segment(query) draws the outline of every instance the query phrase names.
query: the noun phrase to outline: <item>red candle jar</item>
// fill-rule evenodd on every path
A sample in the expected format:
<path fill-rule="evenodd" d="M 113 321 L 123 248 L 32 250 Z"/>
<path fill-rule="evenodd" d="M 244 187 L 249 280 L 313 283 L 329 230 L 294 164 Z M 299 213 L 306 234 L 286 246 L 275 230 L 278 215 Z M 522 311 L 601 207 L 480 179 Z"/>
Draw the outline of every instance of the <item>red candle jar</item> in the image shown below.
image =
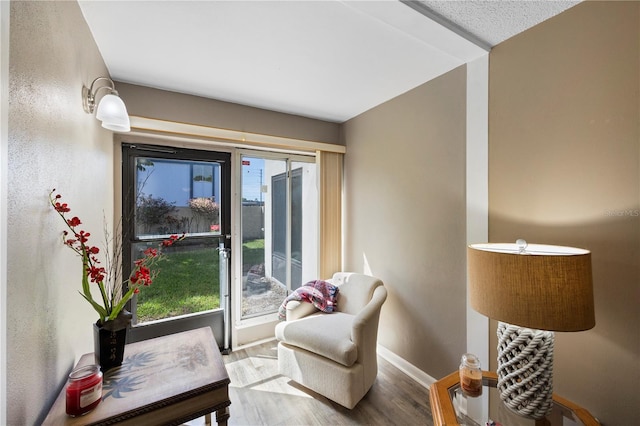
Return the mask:
<path fill-rule="evenodd" d="M 86 365 L 88 366 L 79 367 L 73 370 L 69 375 L 66 391 L 66 411 L 67 415 L 74 417 L 83 415 L 93 410 L 101 402 L 102 394 L 102 374 L 99 365 Z"/>

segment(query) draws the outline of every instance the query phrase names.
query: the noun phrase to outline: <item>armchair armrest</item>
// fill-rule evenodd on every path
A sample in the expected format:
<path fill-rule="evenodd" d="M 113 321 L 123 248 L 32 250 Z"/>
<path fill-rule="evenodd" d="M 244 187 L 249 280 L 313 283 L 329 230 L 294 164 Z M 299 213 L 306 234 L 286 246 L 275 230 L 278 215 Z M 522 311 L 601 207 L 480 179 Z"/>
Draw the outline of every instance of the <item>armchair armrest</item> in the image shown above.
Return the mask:
<path fill-rule="evenodd" d="M 306 302 L 299 301 L 293 300 L 289 300 L 286 305 L 286 321 L 290 321 L 298 319 L 309 315 L 319 311 L 313 304 Z"/>
<path fill-rule="evenodd" d="M 381 308 L 387 297 L 387 291 L 382 285 L 375 288 L 373 295 L 369 303 L 355 316 L 352 327 L 352 341 L 359 347 L 370 344 L 375 346 L 377 339 L 378 322 Z"/>

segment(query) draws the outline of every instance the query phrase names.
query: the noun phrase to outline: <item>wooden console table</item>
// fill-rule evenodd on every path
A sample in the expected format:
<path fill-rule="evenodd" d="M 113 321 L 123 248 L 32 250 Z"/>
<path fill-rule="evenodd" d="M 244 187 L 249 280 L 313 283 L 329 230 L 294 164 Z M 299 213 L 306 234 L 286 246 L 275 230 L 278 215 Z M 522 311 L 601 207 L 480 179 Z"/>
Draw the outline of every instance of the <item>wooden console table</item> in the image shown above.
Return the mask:
<path fill-rule="evenodd" d="M 228 385 L 230 381 L 211 329 L 206 327 L 126 345 L 123 365 L 108 371 L 103 378 L 103 401 L 91 412 L 83 416 L 73 418 L 66 415 L 65 388 L 61 391 L 44 422 L 45 425 L 104 425 L 117 423 L 122 425 L 161 424 L 178 424 L 215 412 L 218 425 L 225 426 L 229 417 L 229 404 Z M 94 363 L 94 353 L 89 353 L 82 356 L 77 366 Z"/>

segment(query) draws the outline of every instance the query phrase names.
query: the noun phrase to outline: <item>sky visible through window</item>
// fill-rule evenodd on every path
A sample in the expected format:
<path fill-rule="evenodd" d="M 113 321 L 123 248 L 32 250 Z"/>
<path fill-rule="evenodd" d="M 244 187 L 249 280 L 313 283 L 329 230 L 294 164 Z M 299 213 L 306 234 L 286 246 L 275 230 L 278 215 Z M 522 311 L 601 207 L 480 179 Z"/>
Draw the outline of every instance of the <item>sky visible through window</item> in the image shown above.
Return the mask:
<path fill-rule="evenodd" d="M 259 158 L 247 157 L 243 157 L 242 164 L 242 199 L 250 201 L 264 201 L 264 195 L 261 191 L 261 186 L 268 184 L 265 182 L 264 165 L 264 160 Z"/>
<path fill-rule="evenodd" d="M 190 199 L 202 197 L 207 198 L 212 197 L 217 200 L 219 196 L 219 165 L 214 163 L 197 162 L 177 160 L 166 160 L 151 158 L 139 158 L 137 172 L 137 186 L 140 196 L 158 197 L 178 207 L 184 207 L 188 205 Z"/>
<path fill-rule="evenodd" d="M 210 164 L 178 161 L 168 161 L 157 159 L 140 158 L 142 166 L 137 172 L 138 187 L 141 195 L 160 197 L 179 206 L 187 206 L 189 198 L 198 197 L 209 197 L 218 195 L 211 185 L 212 171 Z M 265 176 L 265 162 L 263 158 L 243 157 L 242 162 L 242 200 L 263 202 L 265 195 L 261 190 L 261 186 L 270 184 Z M 193 182 L 190 177 L 194 173 L 196 178 Z M 193 172 L 190 168 L 195 164 Z"/>

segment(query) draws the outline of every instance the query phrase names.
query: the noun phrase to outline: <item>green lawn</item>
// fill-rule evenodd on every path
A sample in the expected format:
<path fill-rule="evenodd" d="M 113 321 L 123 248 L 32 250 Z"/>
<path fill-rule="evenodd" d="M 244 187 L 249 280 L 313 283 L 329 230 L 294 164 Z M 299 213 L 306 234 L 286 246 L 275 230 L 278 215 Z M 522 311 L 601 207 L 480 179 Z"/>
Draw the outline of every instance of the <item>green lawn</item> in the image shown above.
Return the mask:
<path fill-rule="evenodd" d="M 218 252 L 215 248 L 199 248 L 165 253 L 165 259 L 158 264 L 159 273 L 151 286 L 142 288 L 137 297 L 137 314 L 139 323 L 207 310 L 219 308 L 220 302 Z M 243 243 L 243 263 L 249 266 L 264 262 L 264 240 L 255 240 Z"/>
<path fill-rule="evenodd" d="M 143 322 L 218 308 L 220 305 L 218 252 L 213 248 L 200 248 L 183 251 L 179 251 L 165 254 L 165 259 L 158 264 L 159 273 L 151 286 L 142 288 L 138 296 L 137 313 L 139 322 Z"/>
<path fill-rule="evenodd" d="M 264 239 L 259 239 L 246 242 L 243 245 L 243 272 L 246 273 L 251 266 L 258 265 L 264 263 Z"/>

